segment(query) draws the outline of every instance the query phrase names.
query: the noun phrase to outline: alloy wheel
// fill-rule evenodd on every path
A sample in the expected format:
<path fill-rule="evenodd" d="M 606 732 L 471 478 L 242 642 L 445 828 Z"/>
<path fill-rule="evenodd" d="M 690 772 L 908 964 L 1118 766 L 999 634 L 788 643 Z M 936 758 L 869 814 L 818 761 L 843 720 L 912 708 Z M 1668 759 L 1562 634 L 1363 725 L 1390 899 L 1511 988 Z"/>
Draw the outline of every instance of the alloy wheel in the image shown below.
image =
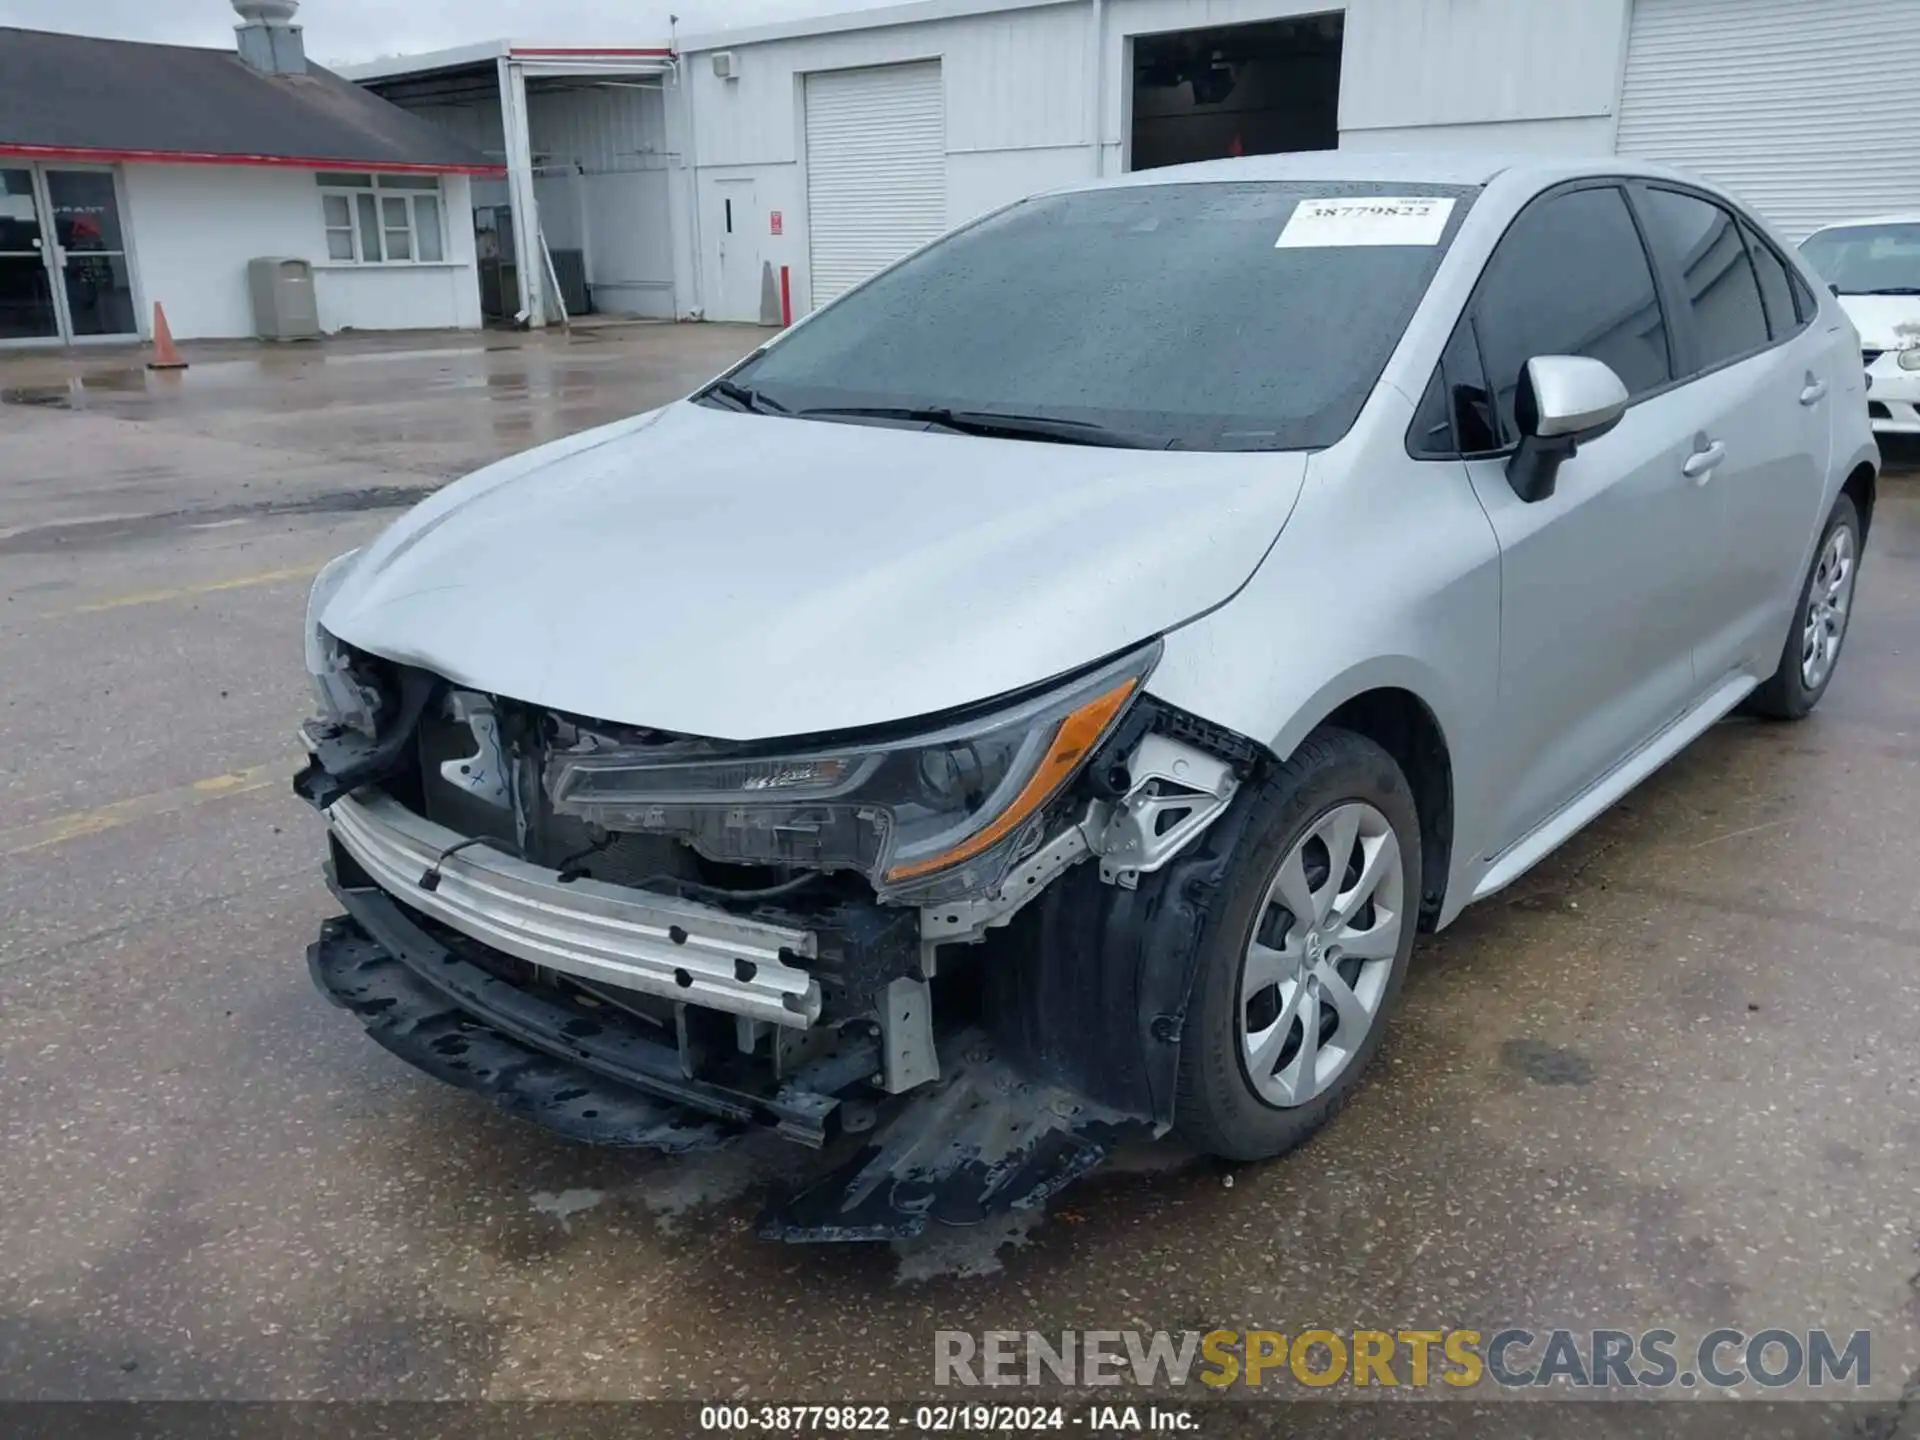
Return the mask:
<path fill-rule="evenodd" d="M 1323 812 L 1286 854 L 1270 882 L 1242 966 L 1239 1013 L 1243 1065 L 1254 1089 L 1266 1103 L 1283 1108 L 1306 1104 L 1331 1086 L 1358 1052 L 1379 1017 L 1406 920 L 1403 865 L 1399 839 L 1385 815 L 1369 804 L 1352 800 Z"/>
<path fill-rule="evenodd" d="M 1849 616 L 1856 569 L 1853 529 L 1843 523 L 1832 532 L 1823 548 L 1809 590 L 1802 637 L 1801 679 L 1808 692 L 1818 691 L 1829 676 L 1840 649 Z"/>

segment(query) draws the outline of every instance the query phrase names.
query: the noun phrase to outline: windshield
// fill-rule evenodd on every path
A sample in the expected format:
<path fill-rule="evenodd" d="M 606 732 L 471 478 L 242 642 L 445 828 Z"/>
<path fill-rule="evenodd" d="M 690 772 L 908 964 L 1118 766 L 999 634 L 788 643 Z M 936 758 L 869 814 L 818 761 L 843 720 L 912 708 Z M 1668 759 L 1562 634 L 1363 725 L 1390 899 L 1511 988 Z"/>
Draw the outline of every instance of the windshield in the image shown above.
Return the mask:
<path fill-rule="evenodd" d="M 1801 252 L 1821 277 L 1840 294 L 1920 294 L 1920 222 L 1837 227 L 1819 231 L 1803 242 Z"/>
<path fill-rule="evenodd" d="M 1066 443 L 1128 443 L 1201 450 L 1303 449 L 1330 446 L 1352 426 L 1478 189 L 1431 185 L 1292 182 L 1181 184 L 1115 188 L 1031 199 L 959 232 L 871 281 L 789 334 L 728 377 L 767 408 L 830 419 L 825 410 L 893 412 L 839 417 L 873 423 L 943 423 L 941 414 L 1018 416 L 1022 433 Z M 1333 197 L 1389 197 L 1400 201 L 1373 214 L 1314 212 L 1315 225 L 1295 221 L 1297 208 Z"/>

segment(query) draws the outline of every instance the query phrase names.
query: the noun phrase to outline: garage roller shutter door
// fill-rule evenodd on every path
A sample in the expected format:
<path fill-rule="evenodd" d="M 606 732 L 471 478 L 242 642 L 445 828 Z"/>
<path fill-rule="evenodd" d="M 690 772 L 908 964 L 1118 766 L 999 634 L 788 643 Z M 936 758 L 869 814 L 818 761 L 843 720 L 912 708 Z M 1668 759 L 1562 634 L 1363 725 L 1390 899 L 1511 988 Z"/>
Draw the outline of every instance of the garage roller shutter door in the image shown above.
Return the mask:
<path fill-rule="evenodd" d="M 944 231 L 946 207 L 946 164 L 942 78 L 939 62 L 810 74 L 806 81 L 806 158 L 812 304 L 820 306 Z"/>
<path fill-rule="evenodd" d="M 1825 223 L 1920 205 L 1920 101 L 1915 98 L 1915 77 L 1920 75 L 1920 0 L 1635 0 L 1618 131 L 1619 153 L 1658 160 L 1696 171 L 1738 194 L 1796 241 Z"/>

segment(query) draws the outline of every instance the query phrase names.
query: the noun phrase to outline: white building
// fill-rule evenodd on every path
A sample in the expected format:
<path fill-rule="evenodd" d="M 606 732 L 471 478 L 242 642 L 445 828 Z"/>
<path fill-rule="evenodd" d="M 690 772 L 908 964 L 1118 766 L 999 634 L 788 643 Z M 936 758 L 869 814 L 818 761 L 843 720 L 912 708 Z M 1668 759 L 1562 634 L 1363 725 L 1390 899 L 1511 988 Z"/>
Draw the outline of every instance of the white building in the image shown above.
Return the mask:
<path fill-rule="evenodd" d="M 916 0 L 909 4 L 687 38 L 673 51 L 499 45 L 348 71 L 398 103 L 417 107 L 508 162 L 521 254 L 540 234 L 587 282 L 567 286 L 599 308 L 728 320 L 768 319 L 784 271 L 795 312 L 804 313 L 940 231 L 1039 189 L 1182 160 L 1290 149 L 1431 147 L 1630 154 L 1674 161 L 1734 188 L 1792 237 L 1844 216 L 1911 207 L 1920 193 L 1920 106 L 1906 102 L 1920 64 L 1920 0 L 1168 0 Z M 521 303 L 537 325 L 553 307 L 544 292 Z"/>
<path fill-rule="evenodd" d="M 298 28 L 290 23 L 298 0 L 236 0 L 239 47 L 229 52 L 0 28 L 0 346 L 122 341 L 150 336 L 152 305 L 162 303 L 175 337 L 243 337 L 257 333 L 249 266 L 256 258 L 298 262 L 278 269 L 318 329 L 475 328 L 481 321 L 469 183 L 501 172 L 501 165 L 428 123 L 305 61 Z"/>

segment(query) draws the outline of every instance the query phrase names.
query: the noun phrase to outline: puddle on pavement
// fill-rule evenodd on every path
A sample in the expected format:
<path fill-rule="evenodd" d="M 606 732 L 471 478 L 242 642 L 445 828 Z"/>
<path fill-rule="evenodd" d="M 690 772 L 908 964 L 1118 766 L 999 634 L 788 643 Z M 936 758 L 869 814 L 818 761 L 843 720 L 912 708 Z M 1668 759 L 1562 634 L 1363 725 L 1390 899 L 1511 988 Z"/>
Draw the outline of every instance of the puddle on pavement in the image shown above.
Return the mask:
<path fill-rule="evenodd" d="M 143 395 L 150 392 L 150 375 L 144 368 L 126 368 L 74 377 L 61 383 L 0 389 L 0 404 L 59 409 L 83 408 L 88 396 Z M 170 384 L 179 385 L 179 376 L 170 378 Z"/>
<path fill-rule="evenodd" d="M 79 384 L 82 390 L 121 393 L 145 393 L 149 387 L 149 372 L 142 367 L 90 374 L 80 377 Z"/>
<path fill-rule="evenodd" d="M 23 387 L 0 390 L 0 404 L 46 408 L 73 409 L 72 395 L 68 386 L 54 387 Z"/>

